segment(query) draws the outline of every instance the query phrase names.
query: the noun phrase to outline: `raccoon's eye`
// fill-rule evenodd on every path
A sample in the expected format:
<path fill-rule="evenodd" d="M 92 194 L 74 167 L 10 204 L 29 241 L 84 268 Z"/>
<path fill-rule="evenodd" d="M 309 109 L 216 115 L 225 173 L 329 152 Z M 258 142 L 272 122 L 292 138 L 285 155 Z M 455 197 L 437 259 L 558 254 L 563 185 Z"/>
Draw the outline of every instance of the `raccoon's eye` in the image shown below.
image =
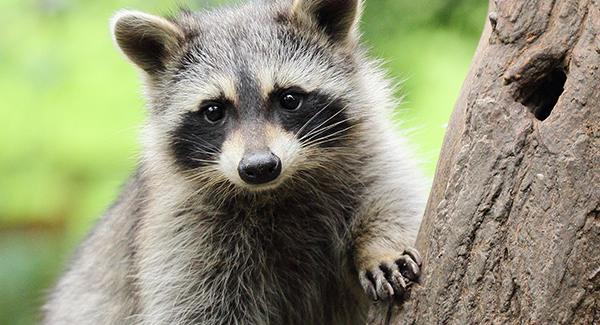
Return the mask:
<path fill-rule="evenodd" d="M 216 103 L 210 103 L 206 105 L 205 105 L 203 109 L 203 113 L 205 118 L 209 123 L 214 124 L 218 123 L 218 122 L 224 118 L 225 114 L 225 108 L 222 104 Z"/>
<path fill-rule="evenodd" d="M 283 93 L 282 93 L 280 97 L 280 103 L 281 107 L 287 110 L 295 110 L 301 107 L 304 101 L 304 99 L 305 95 L 301 93 L 292 91 L 287 91 Z"/>

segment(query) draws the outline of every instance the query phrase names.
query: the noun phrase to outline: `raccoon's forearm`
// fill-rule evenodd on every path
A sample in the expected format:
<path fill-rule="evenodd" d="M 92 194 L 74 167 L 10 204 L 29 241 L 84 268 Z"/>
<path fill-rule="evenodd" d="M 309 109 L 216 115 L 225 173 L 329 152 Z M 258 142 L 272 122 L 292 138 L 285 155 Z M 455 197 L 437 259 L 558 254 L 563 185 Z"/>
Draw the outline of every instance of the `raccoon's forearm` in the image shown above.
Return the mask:
<path fill-rule="evenodd" d="M 399 254 L 408 247 L 414 245 L 427 198 L 427 181 L 421 174 L 413 152 L 402 135 L 395 132 L 395 128 L 388 119 L 375 119 L 371 122 L 378 125 L 379 132 L 363 131 L 371 136 L 367 146 L 373 153 L 371 159 L 366 160 L 363 169 L 363 177 L 368 185 L 364 192 L 366 194 L 352 224 L 353 255 L 356 263 L 361 264 L 375 262 L 390 255 Z"/>
<path fill-rule="evenodd" d="M 411 200 L 401 196 L 402 192 L 395 191 L 399 197 L 383 194 L 379 197 L 372 197 L 368 204 L 357 217 L 356 224 L 353 250 L 350 254 L 354 257 L 353 265 L 358 281 L 363 288 L 368 297 L 374 300 L 387 299 L 393 297 L 402 299 L 410 282 L 418 281 L 420 273 L 421 259 L 418 252 L 413 248 L 419 226 L 421 205 L 419 201 Z"/>
<path fill-rule="evenodd" d="M 407 206 L 405 209 L 398 209 L 398 204 L 389 200 L 373 200 L 370 204 L 363 209 L 356 217 L 355 223 L 353 229 L 353 254 L 356 263 L 361 264 L 373 262 L 380 260 L 387 255 L 400 253 L 408 247 L 413 246 L 415 241 L 420 222 L 420 209 L 411 208 Z"/>
<path fill-rule="evenodd" d="M 417 169 L 406 158 L 403 162 L 395 159 L 388 160 L 382 159 L 376 161 L 375 166 L 369 166 L 369 170 L 378 171 L 378 175 L 373 176 L 365 198 L 361 207 L 357 212 L 352 227 L 353 255 L 356 263 L 361 264 L 374 262 L 390 255 L 401 253 L 406 248 L 414 245 L 419 227 L 426 200 L 424 181 L 419 175 Z M 401 151 L 398 145 L 389 144 L 385 147 L 393 148 L 390 153 Z M 396 155 L 388 155 L 388 157 L 396 157 Z"/>

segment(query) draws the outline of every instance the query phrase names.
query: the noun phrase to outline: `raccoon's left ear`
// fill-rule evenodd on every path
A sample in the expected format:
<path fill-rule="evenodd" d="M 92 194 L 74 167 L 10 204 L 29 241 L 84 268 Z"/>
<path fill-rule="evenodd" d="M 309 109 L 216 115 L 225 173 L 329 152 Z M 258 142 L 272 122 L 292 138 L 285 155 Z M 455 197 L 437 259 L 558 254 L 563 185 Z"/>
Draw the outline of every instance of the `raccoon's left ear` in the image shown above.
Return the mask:
<path fill-rule="evenodd" d="M 117 13 L 111 20 L 111 26 L 114 38 L 118 46 L 129 59 L 139 67 L 151 75 L 164 69 L 165 65 L 173 54 L 179 49 L 184 37 L 184 33 L 180 28 L 170 21 L 164 18 L 137 11 L 124 10 Z"/>
<path fill-rule="evenodd" d="M 345 42 L 356 39 L 358 34 L 357 27 L 362 10 L 362 0 L 294 0 L 292 10 L 292 16 L 302 20 L 308 20 L 322 30 L 333 40 L 337 42 Z"/>

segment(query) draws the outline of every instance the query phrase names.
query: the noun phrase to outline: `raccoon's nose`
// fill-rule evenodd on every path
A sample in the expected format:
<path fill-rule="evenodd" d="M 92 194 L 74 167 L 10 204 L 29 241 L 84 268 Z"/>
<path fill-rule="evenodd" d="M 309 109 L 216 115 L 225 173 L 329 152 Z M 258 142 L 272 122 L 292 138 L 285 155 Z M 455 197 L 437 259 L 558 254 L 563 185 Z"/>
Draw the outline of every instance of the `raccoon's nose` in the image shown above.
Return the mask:
<path fill-rule="evenodd" d="M 250 153 L 245 155 L 239 163 L 238 170 L 240 176 L 246 183 L 255 185 L 267 183 L 276 179 L 281 174 L 281 161 L 277 156 L 270 152 L 262 152 L 258 153 Z"/>

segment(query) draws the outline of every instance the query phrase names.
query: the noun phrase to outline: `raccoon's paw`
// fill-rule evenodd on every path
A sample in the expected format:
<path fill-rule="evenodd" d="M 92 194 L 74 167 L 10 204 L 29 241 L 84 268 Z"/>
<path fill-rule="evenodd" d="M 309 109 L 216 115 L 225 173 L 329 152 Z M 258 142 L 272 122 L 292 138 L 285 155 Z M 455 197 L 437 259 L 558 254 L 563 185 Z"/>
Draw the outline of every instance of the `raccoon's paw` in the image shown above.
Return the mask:
<path fill-rule="evenodd" d="M 412 248 L 407 248 L 403 253 L 394 258 L 385 259 L 374 265 L 369 267 L 365 267 L 359 270 L 359 279 L 362 286 L 368 296 L 374 300 L 383 300 L 391 298 L 402 300 L 406 299 L 407 288 L 414 282 L 418 282 L 420 274 L 420 267 L 422 264 L 422 260 L 417 250 Z"/>

